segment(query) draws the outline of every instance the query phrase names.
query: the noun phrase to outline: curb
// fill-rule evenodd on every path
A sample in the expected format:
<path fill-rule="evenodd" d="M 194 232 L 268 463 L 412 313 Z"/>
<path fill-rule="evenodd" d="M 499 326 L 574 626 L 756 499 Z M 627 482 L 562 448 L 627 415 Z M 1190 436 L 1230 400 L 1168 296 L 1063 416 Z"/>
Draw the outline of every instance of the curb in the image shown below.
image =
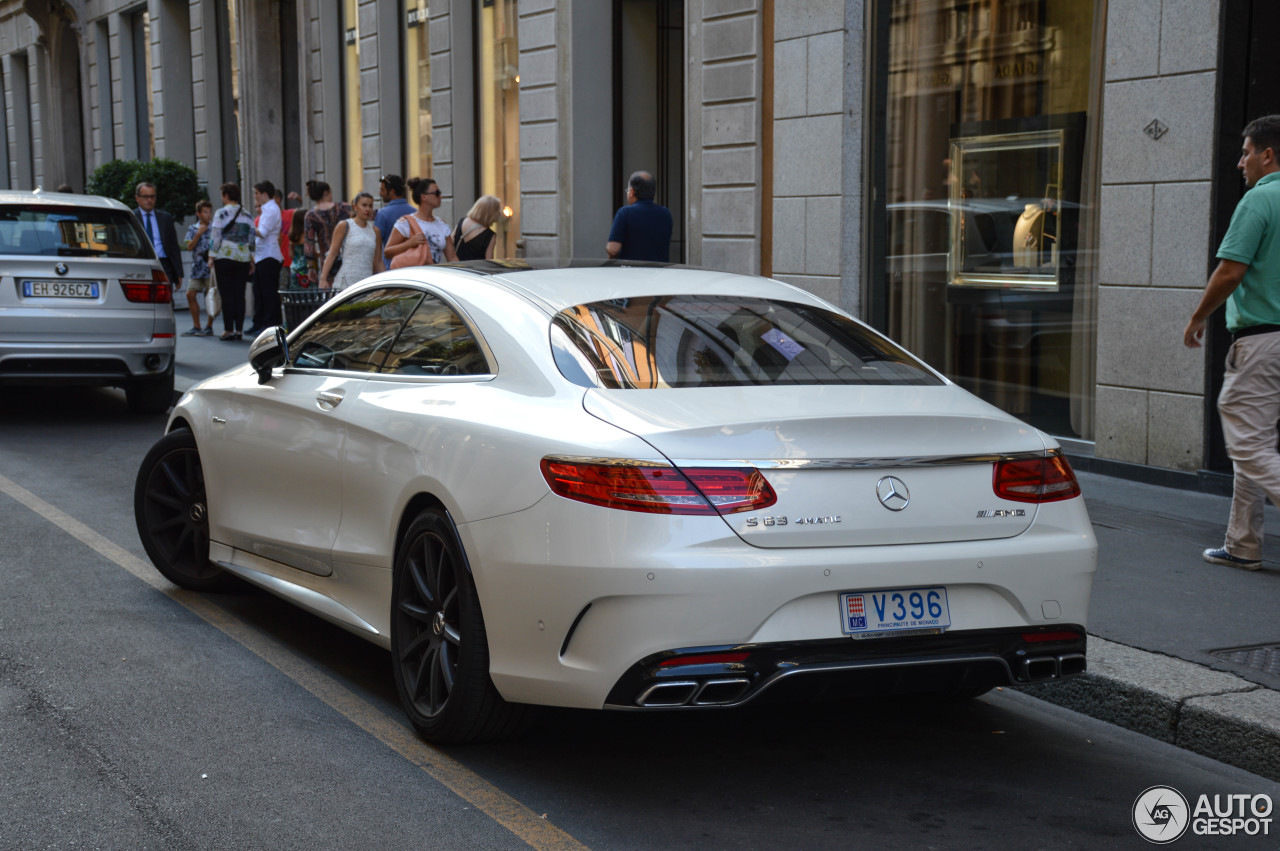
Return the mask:
<path fill-rule="evenodd" d="M 1190 662 L 1089 636 L 1089 669 L 1081 675 L 1056 683 L 1017 687 L 1023 693 L 1151 737 L 1280 782 L 1280 693 L 1239 677 Z"/>

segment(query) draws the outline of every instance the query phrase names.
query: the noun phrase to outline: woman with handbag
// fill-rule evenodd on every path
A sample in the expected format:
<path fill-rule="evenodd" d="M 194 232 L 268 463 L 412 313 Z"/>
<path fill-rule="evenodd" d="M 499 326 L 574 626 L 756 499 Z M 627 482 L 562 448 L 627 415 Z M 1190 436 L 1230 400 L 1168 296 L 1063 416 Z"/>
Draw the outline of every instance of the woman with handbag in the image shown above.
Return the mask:
<path fill-rule="evenodd" d="M 352 200 L 353 218 L 341 221 L 335 229 L 329 251 L 326 256 L 320 278 L 322 288 L 328 279 L 336 258 L 342 256 L 341 266 L 333 280 L 333 290 L 340 290 L 359 282 L 370 275 L 385 271 L 382 253 L 382 241 L 380 233 L 372 221 L 374 217 L 373 198 L 369 193 L 361 192 Z"/>
<path fill-rule="evenodd" d="M 435 180 L 429 178 L 421 179 L 414 178 L 408 183 L 413 201 L 418 207 L 417 212 L 402 217 L 395 225 L 385 249 L 385 256 L 391 259 L 391 268 L 457 261 L 450 229 L 447 223 L 433 215 L 441 203 L 441 191 Z"/>
<path fill-rule="evenodd" d="M 237 184 L 228 182 L 219 187 L 223 206 L 214 215 L 211 222 L 209 256 L 213 261 L 216 284 L 219 290 L 224 328 L 220 340 L 229 341 L 242 339 L 246 295 L 245 290 L 252 267 L 255 236 L 252 218 L 240 203 L 240 189 Z"/>

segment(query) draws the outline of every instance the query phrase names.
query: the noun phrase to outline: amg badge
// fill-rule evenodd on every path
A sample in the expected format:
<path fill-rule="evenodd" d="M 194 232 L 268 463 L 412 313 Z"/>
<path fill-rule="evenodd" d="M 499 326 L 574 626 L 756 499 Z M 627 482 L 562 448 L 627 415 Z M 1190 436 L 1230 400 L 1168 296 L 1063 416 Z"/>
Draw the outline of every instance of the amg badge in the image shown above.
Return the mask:
<path fill-rule="evenodd" d="M 1023 517 L 1025 517 L 1025 509 L 997 509 L 995 510 L 979 510 L 977 513 L 977 518 Z"/>

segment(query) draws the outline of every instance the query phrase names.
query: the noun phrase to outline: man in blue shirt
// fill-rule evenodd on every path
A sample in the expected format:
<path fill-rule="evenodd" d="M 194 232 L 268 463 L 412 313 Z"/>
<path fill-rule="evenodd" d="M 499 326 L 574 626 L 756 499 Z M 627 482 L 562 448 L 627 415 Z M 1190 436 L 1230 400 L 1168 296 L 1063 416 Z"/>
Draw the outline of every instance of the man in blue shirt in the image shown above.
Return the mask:
<path fill-rule="evenodd" d="M 404 198 L 406 186 L 404 180 L 400 175 L 389 174 L 380 179 L 379 193 L 384 205 L 375 216 L 374 223 L 382 237 L 385 248 L 395 224 L 401 217 L 413 213 L 416 209 Z"/>
<path fill-rule="evenodd" d="M 1220 261 L 1209 280 L 1201 300 L 1184 331 L 1184 345 L 1194 349 L 1201 345 L 1207 319 L 1223 302 L 1227 304 L 1226 323 L 1234 341 L 1227 354 L 1224 382 L 1217 401 L 1228 455 L 1233 461 L 1234 481 L 1232 505 L 1224 545 L 1203 551 L 1204 561 L 1255 571 L 1262 565 L 1263 509 L 1267 497 L 1280 506 L 1280 454 L 1277 450 L 1277 421 L 1280 417 L 1280 114 L 1256 119 L 1245 128 L 1242 155 L 1238 164 L 1248 190 L 1237 206 L 1216 256 Z"/>
<path fill-rule="evenodd" d="M 609 259 L 670 262 L 670 241 L 674 222 L 668 209 L 653 202 L 657 183 L 651 173 L 637 170 L 629 179 L 627 191 L 627 205 L 619 209 L 613 222 L 606 248 Z"/>

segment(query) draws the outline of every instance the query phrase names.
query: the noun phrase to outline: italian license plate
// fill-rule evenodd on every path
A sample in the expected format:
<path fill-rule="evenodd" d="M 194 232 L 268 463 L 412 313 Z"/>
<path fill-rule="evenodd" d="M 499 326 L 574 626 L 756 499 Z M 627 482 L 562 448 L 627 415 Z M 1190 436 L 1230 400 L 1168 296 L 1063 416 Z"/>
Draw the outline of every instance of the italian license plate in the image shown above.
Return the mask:
<path fill-rule="evenodd" d="M 23 296 L 30 298 L 71 298 L 98 299 L 100 292 L 98 281 L 55 281 L 25 280 L 21 282 Z"/>
<path fill-rule="evenodd" d="M 843 632 L 850 635 L 911 630 L 940 630 L 950 626 L 948 601 L 945 587 L 918 588 L 842 593 L 839 597 Z"/>

